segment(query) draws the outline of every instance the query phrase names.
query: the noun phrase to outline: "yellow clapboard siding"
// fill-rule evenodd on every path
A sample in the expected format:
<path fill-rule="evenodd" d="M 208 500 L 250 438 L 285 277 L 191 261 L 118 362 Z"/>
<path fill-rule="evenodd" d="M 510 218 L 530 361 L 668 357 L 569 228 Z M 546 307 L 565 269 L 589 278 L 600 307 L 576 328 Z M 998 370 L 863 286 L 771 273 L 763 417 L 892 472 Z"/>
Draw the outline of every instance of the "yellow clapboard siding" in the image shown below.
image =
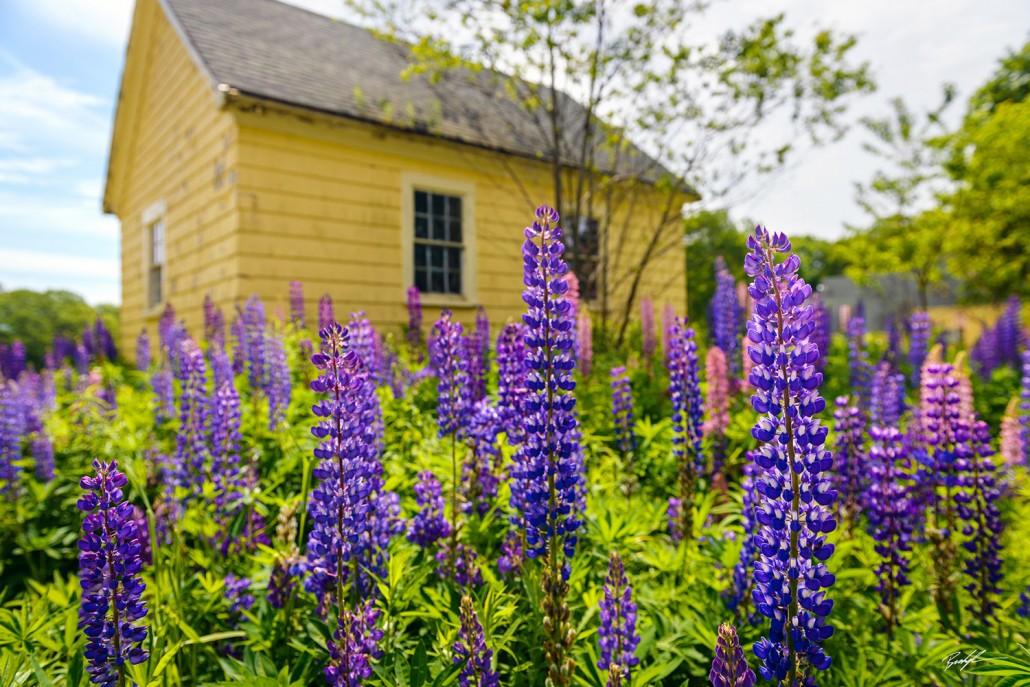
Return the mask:
<path fill-rule="evenodd" d="M 404 179 L 417 175 L 474 189 L 475 253 L 468 254 L 476 268 L 476 299 L 451 306 L 460 320 L 472 324 L 476 305 L 486 306 L 496 331 L 505 320 L 517 319 L 522 311 L 522 232 L 538 204 L 553 202 L 550 168 L 541 162 L 343 119 L 298 114 L 276 106 L 249 108 L 216 98 L 212 84 L 194 62 L 156 0 L 138 0 L 111 151 L 120 166 L 109 179 L 110 205 L 122 224 L 122 345 L 128 350 L 140 327 L 155 325 L 158 312 L 146 306 L 143 212 L 159 199 L 166 202 L 168 297 L 191 331 L 200 334 L 203 298 L 208 295 L 229 314 L 253 292 L 265 300 L 269 314 L 289 310 L 289 281 L 303 281 L 308 319 L 316 317 L 318 297 L 329 292 L 341 319 L 362 308 L 385 333 L 398 334 L 406 321 L 404 253 Z M 623 311 L 631 282 L 626 276 L 645 254 L 649 226 L 660 218 L 665 196 L 647 187 L 634 193 L 620 185 L 616 193 L 608 245 L 612 316 Z M 657 307 L 670 301 L 681 314 L 686 307 L 683 257 L 674 223 L 662 245 L 673 245 L 641 275 L 630 311 L 637 314 L 641 298 L 652 297 Z M 439 301 L 426 294 L 426 319 L 435 319 Z"/>

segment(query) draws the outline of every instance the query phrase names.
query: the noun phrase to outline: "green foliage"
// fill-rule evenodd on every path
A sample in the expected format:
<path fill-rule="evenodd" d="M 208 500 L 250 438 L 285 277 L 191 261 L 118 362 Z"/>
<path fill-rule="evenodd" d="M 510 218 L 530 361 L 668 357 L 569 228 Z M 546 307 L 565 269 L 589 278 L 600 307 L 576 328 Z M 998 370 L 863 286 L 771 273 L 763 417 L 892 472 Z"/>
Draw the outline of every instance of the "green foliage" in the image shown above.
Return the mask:
<path fill-rule="evenodd" d="M 717 257 L 722 256 L 735 277 L 740 281 L 744 276 L 742 266 L 746 252 L 745 243 L 749 222 L 743 222 L 741 228 L 734 224 L 726 210 L 702 211 L 693 213 L 684 220 L 684 234 L 687 245 L 687 286 L 688 294 L 687 313 L 694 327 L 702 326 L 706 319 L 707 310 L 715 289 L 714 263 Z"/>
<path fill-rule="evenodd" d="M 80 296 L 64 290 L 51 290 L 41 293 L 28 290 L 0 291 L 0 342 L 8 343 L 19 339 L 25 344 L 27 357 L 37 368 L 42 367 L 44 356 L 56 333 L 77 340 L 87 325 L 92 325 L 98 316 L 102 317 L 106 326 L 118 342 L 118 312 L 115 306 L 103 305 L 94 308 L 85 303 Z"/>
<path fill-rule="evenodd" d="M 724 598 L 743 538 L 739 476 L 755 418 L 745 393 L 732 397 L 726 489 L 703 484 L 697 506 L 698 542 L 675 546 L 667 535 L 665 508 L 675 483 L 666 377 L 659 352 L 651 363 L 639 357 L 640 333 L 631 329 L 624 351 L 597 347 L 592 375 L 579 380 L 577 395 L 583 427 L 588 486 L 584 528 L 572 568 L 570 604 L 577 635 L 575 685 L 602 687 L 607 677 L 596 668 L 598 609 L 609 550 L 622 554 L 639 608 L 640 660 L 632 685 L 706 685 L 718 622 L 734 620 L 752 665 L 750 646 L 764 631 L 727 611 Z M 310 523 L 303 506 L 313 484 L 312 392 L 302 381 L 311 371 L 302 363 L 298 336 L 289 336 L 296 385 L 284 428 L 269 433 L 263 402 L 250 393 L 242 376 L 244 459 L 257 467 L 261 481 L 243 497 L 247 507 L 263 515 L 271 543 L 250 553 L 224 556 L 211 545 L 211 515 L 200 502 L 190 506 L 166 539 L 157 539 L 154 564 L 145 568 L 149 660 L 129 672 L 138 685 L 243 685 L 293 687 L 322 685 L 330 626 L 314 612 L 314 598 L 298 587 L 285 609 L 274 610 L 264 598 L 273 561 L 292 543 L 303 549 Z M 118 388 L 118 412 L 111 416 L 96 399 L 97 389 L 59 381 L 57 410 L 45 420 L 55 446 L 59 477 L 46 486 L 34 480 L 29 469 L 20 499 L 0 501 L 0 684 L 85 687 L 84 638 L 78 628 L 77 540 L 81 523 L 77 482 L 94 456 L 117 460 L 129 478 L 128 498 L 145 509 L 152 524 L 161 489 L 154 452 L 173 451 L 178 422 L 154 426 L 152 396 L 143 374 L 107 364 L 101 374 Z M 930 563 L 925 547 L 916 546 L 911 585 L 901 598 L 904 617 L 891 645 L 878 624 L 874 544 L 862 526 L 832 533 L 836 635 L 826 643 L 835 665 L 819 681 L 828 686 L 963 685 L 975 673 L 1020 684 L 1027 659 L 1018 648 L 1030 638 L 1014 616 L 1018 591 L 1030 583 L 1030 482 L 1018 471 L 1006 502 L 1006 574 L 999 625 L 986 633 L 964 624 L 956 635 L 943 631 L 928 592 Z M 457 684 L 452 649 L 459 626 L 460 589 L 436 576 L 434 557 L 399 536 L 392 541 L 387 575 L 378 583 L 384 653 L 368 686 L 442 687 Z M 539 575 L 531 560 L 522 579 L 504 581 L 494 566 L 507 525 L 508 485 L 504 482 L 495 509 L 467 521 L 464 535 L 479 553 L 486 584 L 471 592 L 488 644 L 494 650 L 502 686 L 534 687 L 543 683 Z M 383 458 L 387 488 L 399 493 L 405 517 L 415 512 L 412 486 L 419 471 L 429 469 L 440 475 L 449 494 L 450 445 L 436 436 L 435 381 L 427 378 L 402 398 L 381 390 L 386 431 Z M 613 445 L 608 368 L 628 361 L 636 405 L 638 449 L 634 456 L 620 456 Z M 1014 379 L 999 370 L 990 382 L 976 382 L 977 407 L 989 419 L 1013 391 Z M 223 579 L 229 573 L 253 579 L 254 607 L 238 619 L 230 618 Z M 829 398 L 847 391 L 846 344 L 839 336 L 834 340 L 823 393 Z M 290 543 L 277 534 L 277 517 L 300 505 L 300 535 Z M 988 652 L 964 673 L 947 660 L 981 648 Z M 885 343 L 876 339 L 871 346 L 875 356 Z M 514 450 L 503 445 L 505 464 Z"/>

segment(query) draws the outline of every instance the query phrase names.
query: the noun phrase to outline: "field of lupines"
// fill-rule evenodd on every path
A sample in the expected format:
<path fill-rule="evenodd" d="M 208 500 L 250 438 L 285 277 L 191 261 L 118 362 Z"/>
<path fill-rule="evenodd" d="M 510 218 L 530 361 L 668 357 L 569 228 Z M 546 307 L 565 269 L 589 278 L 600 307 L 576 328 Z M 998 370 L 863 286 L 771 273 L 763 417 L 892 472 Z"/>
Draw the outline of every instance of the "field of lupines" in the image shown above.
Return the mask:
<path fill-rule="evenodd" d="M 376 332 L 360 311 L 341 318 L 328 294 L 320 299 L 318 324 L 305 322 L 302 284 L 290 284 L 291 316 L 271 319 L 255 297 L 228 319 L 209 303 L 203 332 L 187 332 L 168 307 L 157 331 L 140 334 L 135 366 L 123 364 L 102 324 L 77 341 L 56 340 L 43 371 L 28 370 L 18 343 L 0 350 L 0 685 L 476 685 L 1029 685 L 1030 676 L 1030 490 L 1025 467 L 1030 438 L 1030 358 L 1017 300 L 969 352 L 944 349 L 924 312 L 873 336 L 858 311 L 837 338 L 786 237 L 758 227 L 748 242 L 746 298 L 725 264 L 716 264 L 717 292 L 697 334 L 684 317 L 643 300 L 639 328 L 620 351 L 596 330 L 565 266 L 557 214 L 543 206 L 526 233 L 523 321 L 492 324 L 482 309 L 468 331 L 448 312 L 424 313 L 413 289 L 407 332 Z"/>

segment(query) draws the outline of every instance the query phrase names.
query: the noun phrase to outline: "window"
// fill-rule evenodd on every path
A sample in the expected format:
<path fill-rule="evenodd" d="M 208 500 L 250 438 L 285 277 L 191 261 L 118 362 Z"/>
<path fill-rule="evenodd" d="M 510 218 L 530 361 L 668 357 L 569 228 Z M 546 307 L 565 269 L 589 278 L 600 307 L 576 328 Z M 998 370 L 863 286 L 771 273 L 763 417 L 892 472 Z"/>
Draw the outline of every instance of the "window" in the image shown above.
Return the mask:
<path fill-rule="evenodd" d="M 148 285 L 149 303 L 151 307 L 158 305 L 163 301 L 163 273 L 166 260 L 165 231 L 165 223 L 162 217 L 149 226 L 149 235 L 150 249 L 148 276 Z"/>
<path fill-rule="evenodd" d="M 600 260 L 599 223 L 597 219 L 592 217 L 580 217 L 577 226 L 577 250 L 572 255 L 571 266 L 579 279 L 580 293 L 581 298 L 588 301 L 596 300 L 598 292 L 598 283 Z"/>
<path fill-rule="evenodd" d="M 463 281 L 464 263 L 463 198 L 459 196 L 432 191 L 414 189 L 414 227 L 413 250 L 414 283 L 422 293 L 461 295 L 465 293 Z"/>
<path fill-rule="evenodd" d="M 148 206 L 143 212 L 141 219 L 143 248 L 142 255 L 142 268 L 146 302 L 147 307 L 153 309 L 162 305 L 167 295 L 167 239 L 166 206 L 162 199 Z"/>

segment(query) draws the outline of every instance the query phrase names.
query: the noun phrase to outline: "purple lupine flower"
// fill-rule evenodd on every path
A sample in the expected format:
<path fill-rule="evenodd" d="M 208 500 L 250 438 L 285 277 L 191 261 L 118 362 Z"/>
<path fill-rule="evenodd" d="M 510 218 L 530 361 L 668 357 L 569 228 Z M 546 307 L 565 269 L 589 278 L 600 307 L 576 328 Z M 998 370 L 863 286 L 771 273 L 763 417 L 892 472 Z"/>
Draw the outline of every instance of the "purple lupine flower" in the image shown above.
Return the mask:
<path fill-rule="evenodd" d="M 476 402 L 486 397 L 486 383 L 489 370 L 489 355 L 490 341 L 489 322 L 485 309 L 480 305 L 477 311 L 475 328 L 469 340 L 469 375 L 471 386 L 471 401 Z"/>
<path fill-rule="evenodd" d="M 265 337 L 266 350 L 264 356 L 266 368 L 266 377 L 264 381 L 263 388 L 269 404 L 269 430 L 274 431 L 280 427 L 284 421 L 292 393 L 292 380 L 284 342 L 278 334 L 271 333 Z"/>
<path fill-rule="evenodd" d="M 140 545 L 140 549 L 139 556 L 144 566 L 149 566 L 153 564 L 153 559 L 148 517 L 146 511 L 138 505 L 133 505 L 133 517 L 136 527 L 137 535 Z"/>
<path fill-rule="evenodd" d="M 255 602 L 254 596 L 249 593 L 251 582 L 248 578 L 238 578 L 232 574 L 228 574 L 224 579 L 225 591 L 225 599 L 230 602 L 229 613 L 231 617 L 234 627 L 244 612 L 250 610 Z"/>
<path fill-rule="evenodd" d="M 970 443 L 970 428 L 962 416 L 958 391 L 959 383 L 951 364 L 926 364 L 922 381 L 919 420 L 916 440 L 920 446 L 916 456 L 920 463 L 917 473 L 918 487 L 921 499 L 929 506 L 931 519 L 927 526 L 926 536 L 933 548 L 933 573 L 935 584 L 932 588 L 935 602 L 944 616 L 951 617 L 952 571 L 958 555 L 954 535 L 957 525 L 957 513 L 953 496 L 960 482 L 960 472 L 973 453 Z"/>
<path fill-rule="evenodd" d="M 818 295 L 814 295 L 812 301 L 814 329 L 809 340 L 818 348 L 819 357 L 815 364 L 816 370 L 823 373 L 827 366 L 831 340 L 830 313 Z"/>
<path fill-rule="evenodd" d="M 440 319 L 434 324 L 430 352 L 430 358 L 439 380 L 438 391 L 438 420 L 440 437 L 451 436 L 457 438 L 464 432 L 471 412 L 471 385 L 469 377 L 469 361 L 468 340 L 460 323 L 452 319 L 451 310 L 443 310 Z"/>
<path fill-rule="evenodd" d="M 493 651 L 486 646 L 483 629 L 475 612 L 471 598 L 466 595 L 461 599 L 460 611 L 461 625 L 457 640 L 453 647 L 453 664 L 463 666 L 457 680 L 462 687 L 498 687 L 499 683 L 498 673 L 492 667 Z"/>
<path fill-rule="evenodd" d="M 159 320 L 158 327 L 159 344 L 167 356 L 171 357 L 178 348 L 176 314 L 174 309 L 170 303 L 165 307 Z"/>
<path fill-rule="evenodd" d="M 423 548 L 429 548 L 438 541 L 449 536 L 452 529 L 445 515 L 445 504 L 440 483 L 431 471 L 419 472 L 418 479 L 414 486 L 417 504 L 420 508 L 419 512 L 411 519 L 407 536 L 408 540 Z"/>
<path fill-rule="evenodd" d="M 77 344 L 74 350 L 73 359 L 76 370 L 80 375 L 84 375 L 88 373 L 91 360 L 90 355 L 86 347 L 82 344 Z"/>
<path fill-rule="evenodd" d="M 678 474 L 678 519 L 671 524 L 673 540 L 685 539 L 689 541 L 693 536 L 693 509 L 697 482 L 704 469 L 704 458 L 702 450 L 702 423 L 704 411 L 700 388 L 697 348 L 694 338 L 694 329 L 687 327 L 687 318 L 677 318 L 671 332 L 667 363 L 669 374 L 669 391 L 672 402 L 673 416 L 673 454 Z"/>
<path fill-rule="evenodd" d="M 15 340 L 9 347 L 0 341 L 0 379 L 6 379 L 16 381 L 26 368 L 26 354 L 24 344 L 19 340 Z"/>
<path fill-rule="evenodd" d="M 267 372 L 267 365 L 266 358 L 268 347 L 265 340 L 266 336 L 266 321 L 264 305 L 260 298 L 255 294 L 248 298 L 242 311 L 238 314 L 242 334 L 241 345 L 244 363 L 251 391 L 255 393 L 262 388 Z"/>
<path fill-rule="evenodd" d="M 738 561 L 734 568 L 731 587 L 726 593 L 728 610 L 736 612 L 749 602 L 754 587 L 753 572 L 755 563 L 759 555 L 757 536 L 760 525 L 756 516 L 756 509 L 759 505 L 761 497 L 758 492 L 755 476 L 758 472 L 752 451 L 748 451 L 745 457 L 746 461 L 743 467 L 743 478 L 741 484 L 743 493 L 742 512 L 744 535 L 742 546 Z M 757 624 L 757 619 L 753 613 L 748 615 L 752 624 Z"/>
<path fill-rule="evenodd" d="M 905 383 L 904 376 L 896 370 L 889 361 L 883 360 L 876 367 L 872 378 L 869 413 L 870 423 L 896 427 L 905 409 Z"/>
<path fill-rule="evenodd" d="M 613 551 L 609 556 L 608 572 L 604 586 L 604 595 L 600 603 L 600 626 L 598 632 L 600 656 L 597 665 L 598 669 L 609 671 L 608 687 L 630 683 L 630 669 L 639 664 L 639 660 L 634 654 L 640 639 L 636 631 L 637 606 L 632 600 L 632 590 L 626 577 L 622 560 L 618 553 Z"/>
<path fill-rule="evenodd" d="M 879 580 L 878 588 L 881 598 L 880 611 L 885 621 L 889 640 L 893 638 L 894 628 L 900 623 L 898 602 L 902 587 L 911 584 L 908 575 L 911 563 L 911 545 L 918 508 L 911 498 L 912 490 L 909 480 L 909 448 L 902 433 L 896 427 L 875 425 L 869 429 L 873 444 L 869 452 L 869 485 L 864 501 L 871 535 L 875 541 L 875 550 L 882 560 L 875 570 Z"/>
<path fill-rule="evenodd" d="M 330 601 L 343 607 L 345 582 L 349 582 L 354 599 L 368 595 L 374 587 L 371 575 L 381 574 L 386 554 L 378 547 L 374 529 L 379 521 L 370 515 L 376 512 L 382 485 L 377 416 L 381 417 L 374 383 L 351 347 L 347 330 L 335 323 L 320 331 L 322 350 L 311 357 L 321 375 L 310 384 L 314 392 L 328 395 L 313 407 L 313 412 L 320 420 L 311 433 L 321 441 L 314 453 L 319 462 L 313 473 L 317 483 L 309 503 L 313 526 L 308 539 L 307 568 L 310 573 L 304 587 L 319 596 L 319 609 L 323 614 Z"/>
<path fill-rule="evenodd" d="M 715 263 L 715 272 L 716 284 L 709 310 L 711 336 L 713 344 L 723 350 L 729 364 L 729 373 L 735 378 L 740 373 L 739 349 L 742 324 L 742 310 L 737 299 L 736 290 L 736 281 L 728 269 L 723 256 L 717 256 Z"/>
<path fill-rule="evenodd" d="M 887 347 L 886 357 L 892 364 L 896 364 L 900 358 L 901 346 L 901 332 L 894 315 L 889 315 L 886 321 Z"/>
<path fill-rule="evenodd" d="M 1020 408 L 1022 412 L 1020 421 L 1022 428 L 1021 436 L 1024 455 L 1023 460 L 1024 464 L 1030 464 L 1030 346 L 1022 352 L 1022 372 L 1020 392 Z"/>
<path fill-rule="evenodd" d="M 748 665 L 739 641 L 735 627 L 729 623 L 724 623 L 719 626 L 714 660 L 709 675 L 712 687 L 754 687 L 756 680 L 756 675 Z"/>
<path fill-rule="evenodd" d="M 376 333 L 371 323 L 363 310 L 351 313 L 351 319 L 347 327 L 350 337 L 352 349 L 361 361 L 364 367 L 374 379 L 378 379 L 379 369 L 379 358 L 377 354 Z"/>
<path fill-rule="evenodd" d="M 1020 348 L 1022 347 L 1024 338 L 1021 314 L 1022 307 L 1019 297 L 1013 294 L 1008 299 L 1006 307 L 996 325 L 996 333 L 997 357 L 999 364 L 1017 367 L 1020 363 Z"/>
<path fill-rule="evenodd" d="M 407 291 L 408 308 L 409 318 L 407 337 L 408 341 L 413 353 L 417 351 L 419 356 L 419 360 L 422 361 L 422 330 L 423 314 L 419 289 L 413 285 Z"/>
<path fill-rule="evenodd" d="M 523 297 L 528 309 L 525 315 L 526 379 L 527 392 L 523 399 L 524 441 L 518 446 L 515 456 L 513 493 L 519 491 L 513 503 L 521 512 L 525 529 L 525 550 L 531 558 L 545 557 L 545 569 L 542 576 L 545 619 L 544 652 L 550 655 L 549 678 L 556 687 L 568 686 L 573 666 L 571 648 L 575 636 L 565 598 L 568 592 L 568 560 L 573 555 L 581 520 L 577 517 L 582 465 L 577 457 L 575 402 L 573 373 L 576 363 L 572 356 L 574 329 L 569 302 L 565 299 L 567 266 L 563 258 L 564 246 L 557 212 L 546 206 L 537 208 L 535 221 L 525 229 Z"/>
<path fill-rule="evenodd" d="M 47 483 L 53 480 L 55 476 L 55 469 L 53 445 L 49 438 L 41 432 L 31 440 L 31 450 L 35 463 L 35 473 L 37 478 L 42 482 Z"/>
<path fill-rule="evenodd" d="M 92 463 L 96 477 L 84 476 L 79 483 L 85 493 L 77 502 L 77 508 L 85 514 L 79 545 L 79 560 L 82 591 L 82 606 L 79 626 L 88 638 L 84 654 L 89 666 L 90 682 L 108 687 L 124 683 L 124 663 L 136 665 L 148 659 L 148 653 L 141 647 L 147 636 L 147 629 L 142 622 L 148 611 L 141 598 L 145 585 L 138 575 L 143 565 L 139 555 L 141 548 L 132 504 L 124 500 L 122 489 L 129 480 L 118 471 L 116 460 L 106 464 L 95 458 Z"/>
<path fill-rule="evenodd" d="M 145 328 L 143 329 L 137 339 L 136 346 L 136 370 L 145 371 L 149 369 L 151 360 L 151 346 L 149 337 Z"/>
<path fill-rule="evenodd" d="M 192 339 L 187 338 L 181 343 L 178 358 L 177 376 L 182 385 L 179 400 L 179 415 L 180 425 L 176 438 L 176 450 L 173 462 L 172 485 L 187 489 L 190 495 L 202 493 L 208 453 L 207 439 L 210 429 L 209 405 L 207 395 L 207 371 L 203 353 Z"/>
<path fill-rule="evenodd" d="M 246 541 L 233 541 L 230 535 L 231 525 L 241 507 L 240 501 L 245 484 L 244 471 L 240 463 L 240 398 L 233 384 L 228 380 L 218 387 L 209 411 L 210 431 L 211 475 L 215 490 L 215 519 L 219 526 L 215 541 L 224 552 L 249 548 Z M 239 536 L 246 538 L 246 532 L 241 532 Z"/>
<path fill-rule="evenodd" d="M 319 304 L 319 330 L 326 328 L 335 321 L 333 302 L 331 295 L 325 292 L 320 299 Z"/>
<path fill-rule="evenodd" d="M 641 316 L 642 348 L 642 352 L 643 358 L 647 361 L 651 361 L 657 346 L 656 331 L 654 312 L 654 305 L 652 299 L 648 297 L 643 297 L 640 302 Z"/>
<path fill-rule="evenodd" d="M 211 345 L 208 350 L 208 355 L 213 383 L 215 389 L 220 388 L 223 384 L 230 383 L 234 384 L 235 378 L 233 367 L 228 355 L 223 347 L 216 343 Z"/>
<path fill-rule="evenodd" d="M 475 512 L 482 518 L 494 505 L 498 489 L 497 471 L 502 457 L 497 440 L 504 427 L 498 408 L 485 399 L 475 404 L 469 424 L 467 438 L 470 448 L 468 459 L 462 464 L 461 491 L 461 507 L 464 512 Z"/>
<path fill-rule="evenodd" d="M 663 353 L 669 350 L 671 329 L 674 323 L 676 316 L 675 309 L 672 304 L 667 302 L 663 307 L 661 315 L 661 344 Z"/>
<path fill-rule="evenodd" d="M 508 529 L 501 547 L 501 555 L 497 560 L 498 569 L 504 577 L 510 579 L 521 574 L 524 555 L 521 536 L 516 524 Z"/>
<path fill-rule="evenodd" d="M 271 571 L 267 590 L 266 599 L 271 607 L 277 609 L 284 608 L 288 600 L 292 596 L 295 586 L 295 578 L 289 569 L 297 563 L 292 557 L 277 556 Z"/>
<path fill-rule="evenodd" d="M 835 399 L 834 421 L 835 448 L 834 459 L 834 466 L 836 470 L 836 488 L 839 495 L 838 504 L 840 511 L 845 518 L 852 520 L 857 517 L 861 509 L 861 499 L 866 490 L 869 476 L 866 453 L 863 448 L 864 422 L 861 413 L 857 407 L 851 404 L 848 396 L 842 396 Z"/>
<path fill-rule="evenodd" d="M 153 370 L 151 377 L 151 386 L 156 397 L 155 416 L 155 423 L 161 424 L 171 419 L 174 414 L 174 395 L 173 376 L 171 371 L 165 368 Z"/>
<path fill-rule="evenodd" d="M 856 315 L 847 322 L 847 335 L 849 350 L 849 382 L 855 396 L 855 405 L 863 409 L 868 408 L 871 394 L 872 367 L 869 361 L 865 341 L 866 328 L 864 318 Z"/>
<path fill-rule="evenodd" d="M 617 448 L 624 457 L 630 455 L 636 448 L 636 442 L 632 392 L 628 375 L 625 366 L 620 366 L 611 369 L 612 413 Z"/>
<path fill-rule="evenodd" d="M 383 653 L 377 644 L 385 634 L 376 625 L 380 613 L 369 600 L 362 604 L 358 604 L 355 611 L 346 608 L 340 613 L 334 639 L 327 641 L 331 659 L 324 671 L 330 687 L 360 687 L 363 681 L 373 675 L 373 669 L 370 661 L 380 659 Z"/>
<path fill-rule="evenodd" d="M 305 303 L 302 283 L 299 281 L 291 281 L 289 286 L 290 300 L 291 322 L 301 329 L 306 328 L 305 309 Z"/>
<path fill-rule="evenodd" d="M 963 461 L 968 463 L 960 487 L 966 487 L 955 495 L 958 516 L 965 522 L 961 533 L 968 539 L 961 545 L 969 554 L 963 572 L 973 580 L 964 587 L 971 595 L 973 602 L 966 607 L 983 625 L 990 625 L 999 607 L 997 600 L 1002 591 L 1000 585 L 1002 580 L 1001 541 L 1004 525 L 997 503 L 1001 495 L 995 475 L 995 467 L 991 458 L 993 454 L 989 429 L 985 422 L 977 421 L 972 428 L 973 455 Z"/>
<path fill-rule="evenodd" d="M 524 327 L 521 323 L 508 323 L 500 332 L 497 342 L 498 392 L 498 407 L 510 445 L 518 445 L 522 433 L 522 400 L 526 392 L 526 371 L 525 360 Z"/>
<path fill-rule="evenodd" d="M 702 427 L 702 434 L 712 437 L 712 475 L 722 472 L 727 449 L 726 431 L 730 424 L 729 406 L 730 382 L 726 357 L 718 346 L 712 346 L 707 350 L 705 364 L 707 387 L 706 409 L 708 416 Z"/>
<path fill-rule="evenodd" d="M 831 454 L 824 447 L 827 431 L 815 417 L 826 406 L 818 391 L 823 376 L 813 368 L 820 354 L 809 338 L 814 330 L 811 307 L 806 304 L 812 290 L 797 273 L 801 260 L 793 254 L 777 264 L 774 254 L 791 252 L 790 240 L 782 233 L 770 233 L 760 225 L 746 243 L 751 252 L 745 257 L 745 271 L 753 280 L 748 290 L 755 301 L 754 314 L 748 323 L 749 355 L 754 363 L 749 380 L 755 391 L 750 401 L 761 416 L 751 432 L 760 445 L 753 454 L 761 475 L 756 478 L 762 501 L 755 511 L 760 526 L 757 541 L 761 556 L 755 565 L 753 598 L 757 612 L 771 620 L 770 633 L 755 645 L 755 655 L 763 661 L 760 671 L 764 679 L 784 681 L 791 686 L 808 678 L 809 667 L 825 671 L 832 661 L 819 644 L 832 635 L 833 627 L 825 623 L 834 603 L 824 595 L 835 579 L 825 564 L 835 548 L 824 537 L 836 527 L 831 510 L 837 494 L 824 474 L 834 466 Z"/>
<path fill-rule="evenodd" d="M 972 366 L 982 378 L 988 379 L 993 371 L 999 364 L 998 356 L 997 335 L 997 327 L 985 326 L 970 352 L 970 359 Z"/>
<path fill-rule="evenodd" d="M 452 550 L 446 547 L 440 549 L 435 556 L 437 564 L 436 574 L 442 579 L 450 579 L 460 587 L 478 587 L 483 585 L 483 578 L 478 562 L 478 555 L 472 547 L 458 541 Z"/>
<path fill-rule="evenodd" d="M 225 323 L 223 311 L 215 305 L 209 294 L 206 294 L 203 304 L 204 336 L 208 343 L 224 346 L 225 340 Z"/>
<path fill-rule="evenodd" d="M 924 311 L 918 311 L 912 314 L 910 321 L 909 356 L 909 361 L 912 366 L 912 386 L 918 385 L 923 365 L 929 349 L 930 328 L 931 324 L 929 314 Z"/>
<path fill-rule="evenodd" d="M 1028 585 L 1026 589 L 1020 594 L 1019 598 L 1021 602 L 1016 614 L 1023 618 L 1030 618 L 1030 585 Z"/>
<path fill-rule="evenodd" d="M 21 459 L 23 427 L 23 414 L 13 382 L 0 380 L 0 494 L 5 494 L 9 497 L 17 493 L 20 477 L 21 469 L 15 462 Z"/>
<path fill-rule="evenodd" d="M 592 368 L 593 352 L 593 345 L 592 323 L 589 311 L 584 307 L 579 313 L 576 323 L 576 336 L 578 355 L 578 364 L 581 374 L 584 379 L 589 377 Z"/>
<path fill-rule="evenodd" d="M 93 335 L 96 347 L 96 353 L 109 362 L 114 362 L 117 360 L 118 352 L 112 336 L 101 318 L 97 317 L 94 324 Z"/>

